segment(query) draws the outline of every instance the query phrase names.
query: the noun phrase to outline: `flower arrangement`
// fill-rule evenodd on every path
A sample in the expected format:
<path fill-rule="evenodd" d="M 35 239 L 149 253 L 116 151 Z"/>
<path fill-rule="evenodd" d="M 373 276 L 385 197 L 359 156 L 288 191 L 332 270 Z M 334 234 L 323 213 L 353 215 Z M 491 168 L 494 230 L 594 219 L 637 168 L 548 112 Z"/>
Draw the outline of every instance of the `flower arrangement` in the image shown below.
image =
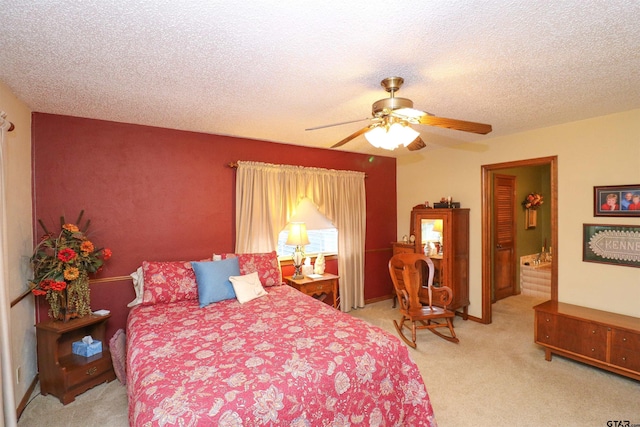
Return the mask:
<path fill-rule="evenodd" d="M 522 202 L 522 206 L 526 209 L 531 209 L 536 210 L 539 206 L 543 204 L 543 196 L 537 193 L 531 193 L 526 196 L 526 197 L 524 201 Z"/>
<path fill-rule="evenodd" d="M 102 268 L 104 261 L 108 260 L 112 254 L 111 250 L 107 248 L 96 249 L 94 245 L 88 238 L 86 234 L 91 220 L 87 220 L 82 230 L 77 224 L 81 223 L 84 211 L 81 211 L 76 223 L 67 223 L 63 217 L 60 218 L 60 231 L 56 234 L 49 232 L 42 221 L 38 221 L 45 233 L 40 242 L 36 247 L 30 260 L 34 275 L 29 284 L 34 295 L 45 297 L 50 306 L 49 315 L 54 319 L 63 318 L 65 321 L 72 317 L 81 317 L 91 313 L 88 274 L 97 272 Z"/>

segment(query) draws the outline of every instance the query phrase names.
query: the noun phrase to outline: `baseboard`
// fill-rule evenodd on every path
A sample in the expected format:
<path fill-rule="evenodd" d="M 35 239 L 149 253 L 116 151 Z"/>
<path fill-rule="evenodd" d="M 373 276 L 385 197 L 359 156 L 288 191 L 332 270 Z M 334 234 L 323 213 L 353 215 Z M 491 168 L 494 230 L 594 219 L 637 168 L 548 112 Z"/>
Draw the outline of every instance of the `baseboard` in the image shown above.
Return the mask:
<path fill-rule="evenodd" d="M 468 315 L 468 320 L 471 320 L 480 323 L 484 323 L 482 319 L 475 316 Z"/>
<path fill-rule="evenodd" d="M 386 296 L 376 297 L 378 298 L 366 299 L 365 301 L 365 305 L 374 303 L 386 300 L 393 299 L 394 295 L 384 295 Z"/>
<path fill-rule="evenodd" d="M 38 375 L 37 373 L 31 384 L 27 390 L 16 410 L 17 415 L 16 415 L 18 420 L 24 411 L 25 410 L 30 398 L 34 391 L 38 381 Z"/>

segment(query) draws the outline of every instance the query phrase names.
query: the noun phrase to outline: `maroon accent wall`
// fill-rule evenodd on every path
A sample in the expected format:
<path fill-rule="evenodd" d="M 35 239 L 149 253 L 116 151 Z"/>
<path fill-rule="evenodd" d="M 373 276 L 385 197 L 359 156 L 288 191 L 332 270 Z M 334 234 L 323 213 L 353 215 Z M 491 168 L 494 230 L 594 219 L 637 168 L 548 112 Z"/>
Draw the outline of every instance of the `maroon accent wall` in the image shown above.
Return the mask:
<path fill-rule="evenodd" d="M 235 170 L 227 166 L 230 161 L 245 160 L 366 172 L 367 223 L 365 267 L 365 299 L 376 299 L 393 293 L 386 263 L 391 254 L 390 243 L 396 239 L 396 160 L 392 158 L 305 147 L 254 140 L 34 112 L 32 121 L 34 228 L 36 239 L 42 235 L 37 218 L 55 228 L 61 215 L 73 222 L 84 208 L 86 218 L 91 219 L 90 235 L 96 245 L 112 248 L 113 257 L 97 277 L 127 276 L 140 266 L 143 260 L 190 260 L 210 257 L 213 252 L 233 252 L 235 244 Z M 135 295 L 130 280 L 91 284 L 92 308 L 112 310 L 107 337 L 125 326 L 128 309 L 126 305 Z M 46 319 L 47 305 L 39 303 L 38 320 Z M 328 271 L 338 268 L 329 264 Z"/>

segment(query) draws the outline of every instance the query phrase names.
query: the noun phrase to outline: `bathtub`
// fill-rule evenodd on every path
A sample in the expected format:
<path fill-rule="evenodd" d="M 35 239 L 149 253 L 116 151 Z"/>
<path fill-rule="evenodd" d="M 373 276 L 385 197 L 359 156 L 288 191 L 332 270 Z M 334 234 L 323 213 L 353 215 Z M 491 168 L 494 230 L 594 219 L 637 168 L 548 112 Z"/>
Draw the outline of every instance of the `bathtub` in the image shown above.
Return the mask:
<path fill-rule="evenodd" d="M 551 290 L 551 262 L 546 262 L 536 263 L 539 254 L 533 254 L 520 257 L 520 288 L 522 294 L 542 298 L 550 298 Z"/>

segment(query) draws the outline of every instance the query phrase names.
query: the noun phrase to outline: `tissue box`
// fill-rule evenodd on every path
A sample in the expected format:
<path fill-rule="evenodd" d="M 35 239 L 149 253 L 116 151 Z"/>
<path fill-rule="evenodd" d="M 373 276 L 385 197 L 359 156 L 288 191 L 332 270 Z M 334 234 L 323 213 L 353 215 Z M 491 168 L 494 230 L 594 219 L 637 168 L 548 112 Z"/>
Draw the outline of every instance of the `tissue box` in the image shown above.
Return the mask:
<path fill-rule="evenodd" d="M 102 342 L 94 340 L 91 344 L 87 344 L 81 341 L 77 341 L 72 343 L 72 352 L 77 355 L 89 357 L 102 352 Z"/>

